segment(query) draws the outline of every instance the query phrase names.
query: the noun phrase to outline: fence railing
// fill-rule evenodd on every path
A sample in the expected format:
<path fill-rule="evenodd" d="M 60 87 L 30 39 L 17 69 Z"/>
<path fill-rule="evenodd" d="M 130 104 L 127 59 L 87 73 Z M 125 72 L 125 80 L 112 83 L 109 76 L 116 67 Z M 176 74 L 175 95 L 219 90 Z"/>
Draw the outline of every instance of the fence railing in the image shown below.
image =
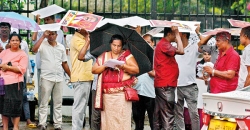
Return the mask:
<path fill-rule="evenodd" d="M 230 27 L 227 19 L 249 20 L 249 12 L 246 8 L 248 0 L 0 0 L 0 7 L 1 11 L 13 11 L 24 15 L 33 18 L 33 17 L 30 13 L 35 10 L 47 5 L 56 4 L 68 10 L 77 10 L 85 12 L 91 12 L 102 16 L 106 18 L 119 18 L 132 16 L 136 15 L 148 19 L 164 19 L 169 20 L 173 19 L 180 20 L 201 21 L 201 30 L 203 31 L 215 28 L 219 28 L 222 27 L 226 28 Z M 25 30 L 22 35 L 29 37 L 29 31 L 25 32 Z M 59 13 L 59 17 L 62 17 L 67 11 Z M 151 27 L 142 28 L 144 33 Z"/>

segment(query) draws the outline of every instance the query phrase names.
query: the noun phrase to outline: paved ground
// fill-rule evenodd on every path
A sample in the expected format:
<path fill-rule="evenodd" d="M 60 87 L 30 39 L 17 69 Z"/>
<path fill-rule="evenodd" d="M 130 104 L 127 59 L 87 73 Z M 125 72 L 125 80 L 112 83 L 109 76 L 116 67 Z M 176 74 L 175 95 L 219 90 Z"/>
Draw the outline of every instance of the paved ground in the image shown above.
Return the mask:
<path fill-rule="evenodd" d="M 38 130 L 38 128 L 29 128 L 26 126 L 26 122 L 23 122 L 23 120 L 20 124 L 20 130 Z M 63 130 L 71 130 L 72 128 L 72 127 L 71 123 L 67 122 L 68 123 L 64 123 L 62 127 L 63 127 Z M 148 122 L 145 121 L 145 125 L 144 128 L 145 126 L 144 130 L 150 130 L 150 125 L 149 127 Z M 87 122 L 85 128 L 84 126 L 83 130 L 90 130 L 89 123 L 90 122 Z M 53 125 L 52 125 L 48 123 L 48 127 L 47 130 L 54 130 Z M 132 122 L 132 130 L 134 128 L 134 124 Z M 0 130 L 2 130 L 2 128 L 0 128 Z"/>

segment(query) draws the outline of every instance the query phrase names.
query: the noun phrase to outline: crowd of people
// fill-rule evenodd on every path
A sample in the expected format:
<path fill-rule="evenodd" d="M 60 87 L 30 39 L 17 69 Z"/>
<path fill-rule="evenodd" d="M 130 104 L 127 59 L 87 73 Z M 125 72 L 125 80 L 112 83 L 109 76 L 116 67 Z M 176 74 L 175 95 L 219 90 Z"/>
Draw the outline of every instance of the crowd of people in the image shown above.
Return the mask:
<path fill-rule="evenodd" d="M 104 51 L 100 56 L 96 57 L 91 54 L 89 49 L 90 43 L 90 34 L 83 27 L 76 30 L 70 42 L 70 54 L 71 70 L 68 65 L 68 61 L 64 42 L 62 30 L 55 31 L 33 32 L 32 37 L 34 45 L 32 50 L 36 55 L 36 59 L 38 82 L 38 93 L 39 117 L 38 128 L 41 130 L 47 129 L 47 122 L 48 100 L 51 95 L 53 102 L 53 120 L 55 130 L 62 130 L 62 95 L 65 72 L 70 78 L 74 92 L 74 100 L 72 108 L 72 130 L 82 130 L 86 108 L 91 94 L 91 123 L 90 125 L 92 130 L 128 130 L 132 129 L 131 118 L 135 123 L 135 130 L 144 130 L 144 125 L 145 113 L 147 112 L 150 126 L 152 130 L 173 130 L 174 126 L 179 130 L 185 130 L 185 115 L 186 109 L 184 104 L 186 102 L 191 120 L 191 130 L 199 130 L 202 126 L 200 110 L 197 106 L 198 96 L 199 90 L 196 82 L 196 78 L 204 80 L 210 93 L 222 93 L 236 90 L 250 85 L 250 27 L 243 27 L 240 33 L 240 42 L 245 48 L 241 57 L 234 49 L 231 43 L 231 34 L 228 32 L 218 32 L 215 39 L 211 35 L 203 37 L 200 33 L 200 28 L 198 25 L 194 39 L 189 32 L 182 32 L 175 26 L 164 28 L 164 34 L 160 41 L 155 45 L 153 37 L 148 33 L 141 36 L 154 50 L 154 61 L 152 70 L 137 77 L 133 76 L 139 73 L 139 67 L 136 60 L 130 50 L 124 48 L 126 43 L 123 36 L 117 34 L 111 35 L 109 43 L 111 51 Z M 10 33 L 11 24 L 2 22 L 0 25 L 0 51 L 1 49 L 0 57 L 1 61 L 0 68 L 0 73 L 4 80 L 4 87 L 5 93 L 0 93 L 0 112 L 4 130 L 8 130 L 9 118 L 13 124 L 13 130 L 19 130 L 19 124 L 22 107 L 25 111 L 25 117 L 29 126 L 34 126 L 34 122 L 31 122 L 25 99 L 26 85 L 26 70 L 29 69 L 29 58 L 26 50 L 27 43 L 21 39 L 20 35 L 16 33 Z M 126 101 L 124 92 L 126 87 L 132 87 L 136 89 L 139 97 L 139 101 Z M 105 62 L 111 59 L 114 59 L 125 62 L 121 65 L 117 65 L 113 68 L 106 66 Z M 56 22 L 54 16 L 44 17 L 44 23 L 48 24 Z M 204 59 L 197 63 L 197 58 L 202 53 Z M 214 66 L 205 66 L 207 62 L 212 62 Z M 139 26 L 135 29 L 140 35 L 141 31 Z M 38 24 L 40 24 L 39 14 L 36 18 Z M 172 45 L 175 41 L 176 46 Z"/>

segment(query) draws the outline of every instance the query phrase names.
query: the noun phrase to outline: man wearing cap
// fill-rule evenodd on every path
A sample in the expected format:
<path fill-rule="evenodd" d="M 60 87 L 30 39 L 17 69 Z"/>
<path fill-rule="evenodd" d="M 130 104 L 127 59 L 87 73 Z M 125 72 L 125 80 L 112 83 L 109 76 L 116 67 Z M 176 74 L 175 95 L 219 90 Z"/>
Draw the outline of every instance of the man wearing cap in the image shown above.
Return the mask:
<path fill-rule="evenodd" d="M 83 62 L 79 60 L 78 61 L 78 57 L 79 53 L 89 40 L 89 36 L 88 32 L 84 29 L 77 29 L 71 40 L 70 49 L 70 57 L 72 66 L 71 73 L 71 79 L 70 79 L 72 83 L 74 91 L 74 102 L 72 108 L 72 130 L 81 130 L 83 127 L 84 118 L 90 92 L 91 86 L 94 76 L 91 71 L 92 71 L 92 65 L 93 61 L 92 59 L 86 62 Z"/>
<path fill-rule="evenodd" d="M 207 66 L 204 67 L 204 71 L 208 73 L 209 74 L 211 78 L 210 83 L 210 92 L 213 93 L 219 93 L 232 91 L 236 89 L 238 84 L 238 80 L 239 74 L 238 76 L 240 65 L 240 57 L 238 53 L 234 50 L 232 45 L 230 44 L 231 38 L 231 34 L 228 32 L 218 32 L 216 35 L 216 44 L 218 48 L 219 52 L 219 55 L 217 60 L 214 66 L 214 68 Z"/>
<path fill-rule="evenodd" d="M 179 34 L 178 27 L 173 27 L 169 28 L 164 28 L 164 37 L 160 40 L 156 46 L 155 50 L 154 61 L 155 78 L 154 80 L 155 92 L 156 96 L 155 99 L 154 120 L 154 130 L 158 130 L 162 129 L 167 130 L 173 130 L 174 122 L 174 116 L 175 94 L 175 90 L 177 86 L 177 81 L 179 73 L 178 65 L 176 61 L 174 56 L 177 54 L 182 55 L 184 54 L 182 42 Z M 170 43 L 175 41 L 177 41 L 177 48 L 173 47 Z"/>
<path fill-rule="evenodd" d="M 36 53 L 38 51 L 40 52 L 41 62 L 41 87 L 40 85 L 41 93 L 40 92 L 41 96 L 42 97 L 39 105 L 39 126 L 40 130 L 45 130 L 47 126 L 46 121 L 47 123 L 47 119 L 48 101 L 51 94 L 54 101 L 53 102 L 53 112 L 54 118 L 53 116 L 54 126 L 55 130 L 61 130 L 62 124 L 62 88 L 65 83 L 64 82 L 64 70 L 68 75 L 70 78 L 70 71 L 67 63 L 67 59 L 65 47 L 60 43 L 57 42 L 56 39 L 57 36 L 56 31 L 47 31 L 49 30 L 45 31 L 43 35 L 32 48 L 32 51 Z M 43 40 L 46 38 L 48 40 Z"/>
<path fill-rule="evenodd" d="M 241 57 L 241 61 L 239 74 L 238 87 L 237 89 L 249 86 L 250 84 L 250 44 L 249 46 L 250 42 L 250 26 L 249 26 L 242 28 L 240 35 L 240 43 L 245 47 L 243 51 L 243 53 Z"/>
<path fill-rule="evenodd" d="M 180 35 L 183 45 L 185 55 L 176 55 L 175 57 L 179 67 L 179 72 L 177 92 L 177 102 L 175 106 L 175 112 L 176 116 L 175 120 L 176 122 L 176 126 L 178 130 L 185 130 L 184 117 L 183 112 L 184 114 L 184 99 L 186 102 L 188 107 L 190 118 L 192 119 L 191 122 L 192 130 L 199 130 L 200 128 L 200 123 L 197 105 L 198 95 L 198 87 L 196 83 L 196 72 L 195 72 L 197 61 L 197 57 L 200 55 L 199 48 L 201 46 L 201 42 L 199 42 L 199 38 L 195 36 L 191 38 L 190 36 L 190 32 L 188 32 L 185 30 L 180 30 Z"/>

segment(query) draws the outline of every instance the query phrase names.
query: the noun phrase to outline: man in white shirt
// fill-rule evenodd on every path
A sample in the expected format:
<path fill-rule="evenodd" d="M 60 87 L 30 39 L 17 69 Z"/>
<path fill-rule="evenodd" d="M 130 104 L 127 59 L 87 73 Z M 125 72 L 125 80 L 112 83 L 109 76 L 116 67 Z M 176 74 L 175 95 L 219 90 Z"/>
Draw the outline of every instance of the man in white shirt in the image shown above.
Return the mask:
<path fill-rule="evenodd" d="M 36 53 L 36 59 L 37 73 L 38 81 L 38 85 L 40 85 L 40 81 L 41 67 L 40 53 L 38 53 L 40 52 Z M 42 37 L 44 32 L 35 32 L 32 34 L 32 38 L 33 44 L 36 44 L 41 37 Z M 62 43 L 60 44 L 64 45 L 64 35 L 62 31 L 63 30 L 58 30 L 57 33 L 56 41 L 59 43 Z M 50 24 L 55 23 L 55 19 L 54 15 L 50 16 L 44 18 L 44 23 L 46 24 Z M 39 17 L 41 16 L 39 15 L 37 15 L 36 18 L 37 24 L 39 24 L 40 26 L 41 21 Z M 40 102 L 40 89 L 38 89 L 39 93 L 38 91 L 38 99 L 39 97 L 38 101 Z M 46 38 L 43 40 L 47 40 Z"/>
<path fill-rule="evenodd" d="M 250 26 L 242 28 L 240 35 L 240 43 L 245 47 L 243 51 L 243 53 L 241 57 L 241 61 L 239 73 L 238 85 L 237 89 L 238 89 L 249 86 L 250 84 Z"/>
<path fill-rule="evenodd" d="M 2 52 L 5 48 L 6 44 L 7 45 L 10 32 L 10 24 L 9 23 L 1 22 L 0 25 L 0 52 Z M 2 124 L 2 117 L 0 113 L 0 127 L 4 126 Z"/>
<path fill-rule="evenodd" d="M 198 88 L 195 80 L 196 78 L 196 70 L 195 72 L 197 62 L 197 58 L 200 53 L 199 52 L 199 48 L 201 45 L 200 41 L 198 44 L 198 37 L 196 38 L 189 38 L 190 34 L 191 33 L 180 33 L 181 39 L 182 41 L 185 54 L 183 55 L 176 55 L 175 58 L 178 64 L 179 68 L 179 75 L 177 89 L 177 102 L 175 106 L 175 112 L 176 118 L 175 118 L 177 130 L 185 130 L 184 117 L 183 113 L 184 111 L 184 99 L 186 102 L 189 110 L 190 118 L 192 119 L 191 122 L 192 130 L 199 130 L 200 128 L 200 123 L 198 111 L 197 106 L 198 92 Z"/>
<path fill-rule="evenodd" d="M 68 75 L 70 78 L 70 71 L 67 62 L 67 57 L 65 47 L 60 43 L 56 41 L 56 37 L 57 37 L 56 31 L 45 31 L 43 35 L 37 42 L 32 49 L 33 52 L 40 52 L 41 62 L 41 87 L 40 85 L 41 93 L 40 92 L 41 96 L 42 97 L 39 105 L 39 124 L 40 130 L 45 130 L 47 126 L 46 121 L 47 123 L 47 117 L 48 101 L 50 96 L 52 95 L 53 97 L 53 112 L 54 118 L 53 116 L 54 126 L 55 130 L 61 130 L 62 122 L 62 90 L 64 82 L 63 75 L 64 77 L 64 70 Z M 43 39 L 47 38 L 47 40 Z"/>
<path fill-rule="evenodd" d="M 8 40 L 11 29 L 9 28 L 11 28 L 10 24 L 5 22 L 1 22 L 0 25 L 0 35 L 1 33 L 0 38 L 0 52 L 6 48 L 4 47 L 8 44 Z"/>
<path fill-rule="evenodd" d="M 8 40 L 10 32 L 10 25 L 9 23 L 1 22 L 0 25 L 0 52 L 1 52 L 6 48 L 4 47 L 8 44 Z M 2 116 L 0 113 L 0 127 L 1 127 L 3 126 L 2 121 Z"/>
<path fill-rule="evenodd" d="M 41 70 L 41 66 L 40 53 L 38 53 L 40 52 L 36 53 L 36 60 L 37 76 L 38 86 L 40 85 L 40 80 Z M 64 43 L 64 35 L 62 30 L 58 30 L 57 33 L 56 41 L 61 44 L 64 45 L 65 41 Z M 44 32 L 35 32 L 32 34 L 32 38 L 33 44 L 36 44 L 38 40 L 42 37 Z M 43 19 L 45 24 L 51 24 L 55 23 L 55 16 L 53 15 L 46 17 Z M 40 104 L 41 99 L 39 98 L 41 98 L 40 91 L 40 87 L 38 87 L 38 104 Z M 41 23 L 40 15 L 37 15 L 36 18 L 37 24 L 40 25 Z M 51 115 L 50 117 L 51 121 L 53 119 L 53 115 Z M 51 113 L 52 111 L 52 106 L 51 108 Z M 50 101 L 53 102 L 53 99 Z M 43 40 L 47 40 L 46 38 Z"/>

